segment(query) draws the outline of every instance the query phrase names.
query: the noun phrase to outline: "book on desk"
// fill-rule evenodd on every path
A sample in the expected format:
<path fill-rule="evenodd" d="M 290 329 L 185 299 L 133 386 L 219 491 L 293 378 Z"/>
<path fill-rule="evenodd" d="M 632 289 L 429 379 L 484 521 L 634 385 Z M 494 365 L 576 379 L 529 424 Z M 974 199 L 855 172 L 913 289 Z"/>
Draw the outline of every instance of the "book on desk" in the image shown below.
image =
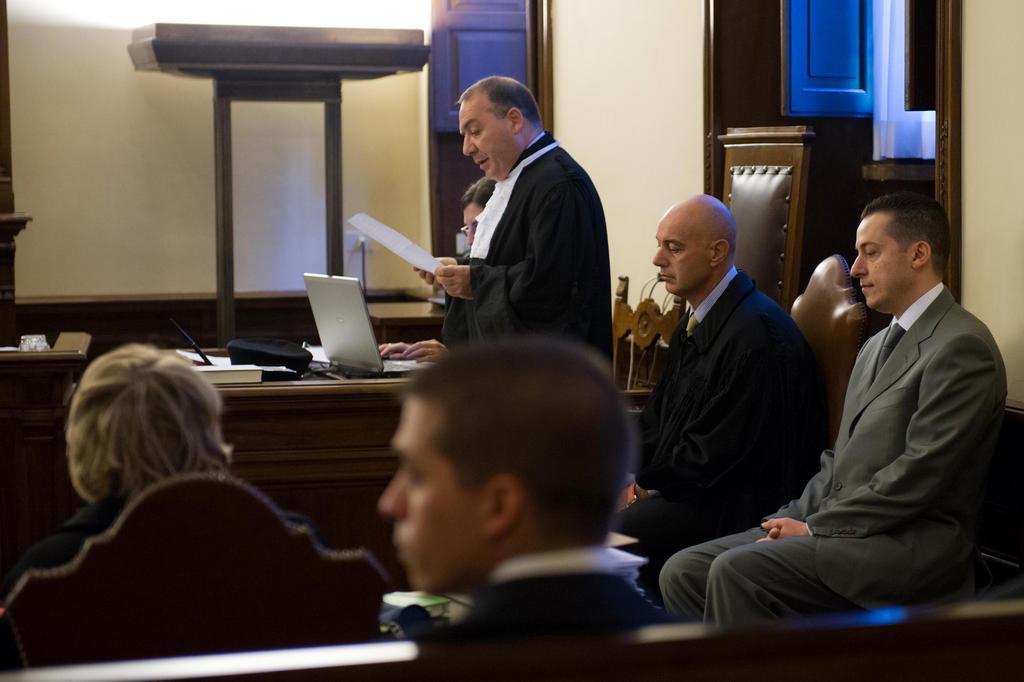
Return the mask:
<path fill-rule="evenodd" d="M 192 367 L 195 371 L 201 374 L 214 385 L 224 385 L 258 383 L 262 383 L 263 377 L 263 368 L 256 365 L 198 365 Z"/>
<path fill-rule="evenodd" d="M 297 380 L 302 377 L 292 370 L 282 366 L 273 367 L 250 364 L 231 364 L 230 358 L 219 356 L 208 356 L 208 360 L 213 364 L 194 364 L 202 361 L 197 354 L 190 351 L 178 350 L 178 354 L 194 363 L 193 369 L 215 385 L 258 384 L 268 380 L 272 381 L 285 380 Z"/>

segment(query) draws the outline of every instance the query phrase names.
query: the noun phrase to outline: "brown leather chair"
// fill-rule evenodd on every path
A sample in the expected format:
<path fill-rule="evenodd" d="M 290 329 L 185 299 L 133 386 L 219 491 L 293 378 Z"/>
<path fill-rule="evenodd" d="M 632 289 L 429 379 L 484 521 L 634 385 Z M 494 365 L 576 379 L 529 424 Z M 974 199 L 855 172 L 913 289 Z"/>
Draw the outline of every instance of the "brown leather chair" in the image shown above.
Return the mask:
<path fill-rule="evenodd" d="M 805 291 L 793 304 L 791 314 L 814 352 L 826 397 L 828 422 L 829 444 L 834 444 L 838 434 L 846 392 L 857 354 L 863 342 L 867 318 L 865 305 L 858 301 L 853 287 L 847 262 L 841 255 L 832 255 L 819 264 L 812 275 Z"/>
<path fill-rule="evenodd" d="M 803 227 L 810 156 L 810 144 L 815 135 L 809 126 L 728 128 L 726 134 L 718 137 L 725 147 L 723 200 L 730 208 L 737 222 L 738 240 L 736 258 L 736 266 L 748 273 L 761 291 L 778 302 L 785 309 L 789 309 L 798 292 L 803 238 Z"/>
<path fill-rule="evenodd" d="M 131 501 L 110 530 L 89 540 L 74 561 L 62 567 L 27 572 L 10 596 L 8 610 L 26 666 L 319 645 L 370 640 L 378 636 L 378 615 L 385 581 L 373 558 L 363 550 L 329 551 L 318 546 L 307 527 L 286 525 L 270 500 L 248 484 L 226 476 L 188 475 L 159 482 Z"/>
<path fill-rule="evenodd" d="M 679 321 L 681 305 L 680 299 L 672 296 L 672 302 L 664 313 L 652 298 L 648 297 L 641 301 L 635 311 L 628 303 L 629 278 L 620 275 L 613 308 L 613 370 L 617 385 L 624 390 L 651 389 L 657 382 L 667 362 L 667 349 L 671 336 Z"/>

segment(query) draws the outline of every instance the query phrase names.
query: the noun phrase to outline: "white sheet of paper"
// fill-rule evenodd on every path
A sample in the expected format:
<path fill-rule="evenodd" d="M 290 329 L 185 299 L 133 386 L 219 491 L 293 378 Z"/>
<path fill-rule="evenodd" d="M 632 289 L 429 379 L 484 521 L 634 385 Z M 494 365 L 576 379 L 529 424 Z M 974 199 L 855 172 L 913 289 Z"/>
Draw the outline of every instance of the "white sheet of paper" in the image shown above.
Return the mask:
<path fill-rule="evenodd" d="M 620 569 L 637 568 L 648 563 L 648 559 L 625 551 L 610 547 L 605 547 L 602 551 L 610 564 L 616 569 Z"/>
<path fill-rule="evenodd" d="M 419 269 L 433 273 L 438 268 L 443 265 L 428 252 L 397 231 L 364 213 L 359 213 L 350 217 L 346 222 L 355 229 L 376 241 Z"/>
<path fill-rule="evenodd" d="M 331 364 L 322 346 L 313 346 L 303 342 L 303 348 L 310 352 L 312 356 L 312 362 L 318 362 L 327 364 Z"/>
<path fill-rule="evenodd" d="M 195 363 L 204 364 L 203 360 L 196 352 L 179 349 L 176 352 L 183 357 Z M 213 366 L 231 366 L 231 362 L 230 358 L 222 356 L 208 356 Z"/>

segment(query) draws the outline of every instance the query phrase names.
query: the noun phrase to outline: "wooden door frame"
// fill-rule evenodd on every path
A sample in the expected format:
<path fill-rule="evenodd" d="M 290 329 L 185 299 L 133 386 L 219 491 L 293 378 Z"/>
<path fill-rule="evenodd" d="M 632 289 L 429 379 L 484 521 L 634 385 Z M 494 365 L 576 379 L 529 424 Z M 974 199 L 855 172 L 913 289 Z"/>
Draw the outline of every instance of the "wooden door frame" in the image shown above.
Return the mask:
<path fill-rule="evenodd" d="M 936 151 L 935 178 L 936 198 L 945 209 L 950 223 L 950 258 L 946 282 L 957 301 L 961 299 L 962 279 L 962 16 L 962 0 L 938 0 L 936 78 Z"/>
<path fill-rule="evenodd" d="M 528 85 L 537 99 L 542 120 L 547 130 L 554 133 L 553 73 L 552 10 L 552 0 L 527 0 L 527 49 Z"/>
<path fill-rule="evenodd" d="M 950 225 L 950 259 L 946 282 L 955 298 L 960 301 L 962 284 L 962 112 L 961 106 L 962 86 L 962 0 L 935 0 L 938 4 L 936 72 L 936 127 L 935 198 L 945 209 Z M 721 130 L 715 105 L 714 0 L 704 0 L 704 127 L 704 193 L 717 194 L 721 192 L 722 171 L 717 136 L 725 132 Z"/>

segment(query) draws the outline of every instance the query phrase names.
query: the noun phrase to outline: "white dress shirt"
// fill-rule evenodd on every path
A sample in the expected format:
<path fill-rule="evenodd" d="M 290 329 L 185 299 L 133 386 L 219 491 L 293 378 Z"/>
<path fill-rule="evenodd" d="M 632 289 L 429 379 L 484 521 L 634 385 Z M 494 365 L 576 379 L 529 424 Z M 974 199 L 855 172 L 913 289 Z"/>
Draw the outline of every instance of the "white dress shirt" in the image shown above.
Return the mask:
<path fill-rule="evenodd" d="M 699 324 L 724 292 L 729 284 L 737 274 L 736 268 L 732 266 L 722 279 L 704 300 L 693 311 L 693 315 Z"/>
<path fill-rule="evenodd" d="M 940 282 L 916 300 L 901 316 L 893 318 L 891 325 L 899 324 L 905 331 L 909 331 L 911 327 L 920 317 L 924 312 L 939 296 L 944 288 L 944 284 Z"/>
<path fill-rule="evenodd" d="M 506 560 L 494 568 L 489 577 L 489 583 L 498 583 L 534 577 L 545 576 L 590 573 L 615 573 L 615 567 L 605 546 L 587 546 L 515 556 Z"/>

